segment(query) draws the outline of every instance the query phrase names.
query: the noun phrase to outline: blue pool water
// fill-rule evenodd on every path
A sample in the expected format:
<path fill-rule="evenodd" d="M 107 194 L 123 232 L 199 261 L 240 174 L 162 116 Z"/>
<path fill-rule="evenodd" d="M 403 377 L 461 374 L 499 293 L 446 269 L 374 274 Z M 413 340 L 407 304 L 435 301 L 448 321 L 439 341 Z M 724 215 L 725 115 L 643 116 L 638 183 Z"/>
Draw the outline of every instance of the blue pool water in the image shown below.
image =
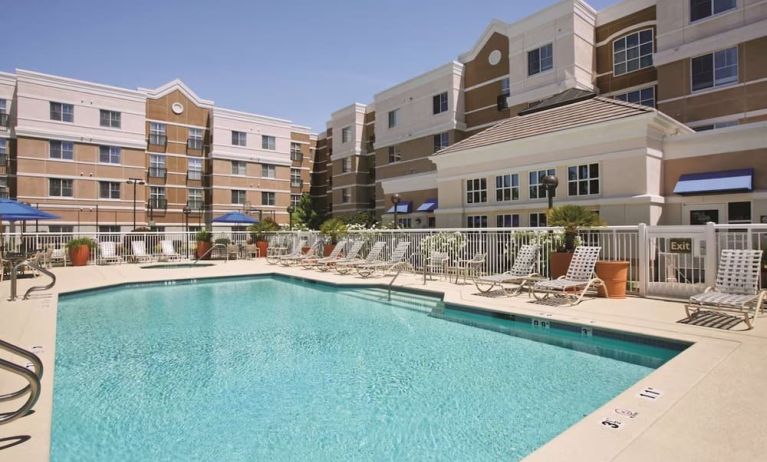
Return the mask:
<path fill-rule="evenodd" d="M 144 287 L 125 287 L 62 297 L 59 305 L 51 456 L 53 461 L 165 461 L 188 460 L 247 461 L 350 460 L 483 461 L 519 460 L 652 371 L 640 361 L 628 362 L 428 316 L 437 299 L 399 292 L 389 304 L 376 289 L 340 289 L 288 279 L 258 278 Z M 642 356 L 642 346 L 631 354 Z"/>

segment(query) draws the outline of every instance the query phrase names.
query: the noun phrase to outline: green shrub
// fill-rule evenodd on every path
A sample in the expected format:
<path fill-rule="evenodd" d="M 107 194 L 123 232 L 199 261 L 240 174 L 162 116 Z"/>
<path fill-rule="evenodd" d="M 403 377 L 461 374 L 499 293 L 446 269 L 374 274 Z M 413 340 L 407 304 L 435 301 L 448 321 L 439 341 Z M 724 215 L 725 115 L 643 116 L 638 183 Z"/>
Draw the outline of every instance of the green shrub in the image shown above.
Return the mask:
<path fill-rule="evenodd" d="M 93 239 L 86 237 L 81 237 L 73 239 L 66 243 L 66 250 L 70 251 L 84 245 L 88 246 L 91 251 L 96 247 L 96 243 Z"/>
<path fill-rule="evenodd" d="M 212 239 L 212 236 L 209 230 L 204 229 L 199 231 L 196 234 L 196 241 L 201 242 L 205 242 L 210 243 Z"/>

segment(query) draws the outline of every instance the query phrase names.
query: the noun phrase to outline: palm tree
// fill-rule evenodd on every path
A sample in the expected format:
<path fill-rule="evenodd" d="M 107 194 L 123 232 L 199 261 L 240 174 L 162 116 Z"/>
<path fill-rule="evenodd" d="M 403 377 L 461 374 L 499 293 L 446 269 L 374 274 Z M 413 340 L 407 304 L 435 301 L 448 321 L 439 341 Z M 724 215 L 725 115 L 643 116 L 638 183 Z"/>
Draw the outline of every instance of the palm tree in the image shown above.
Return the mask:
<path fill-rule="evenodd" d="M 564 240 L 566 252 L 573 252 L 575 247 L 575 241 L 579 229 L 597 226 L 602 226 L 606 223 L 594 212 L 584 207 L 576 205 L 565 205 L 548 210 L 547 215 L 547 222 L 549 226 L 564 227 Z"/>

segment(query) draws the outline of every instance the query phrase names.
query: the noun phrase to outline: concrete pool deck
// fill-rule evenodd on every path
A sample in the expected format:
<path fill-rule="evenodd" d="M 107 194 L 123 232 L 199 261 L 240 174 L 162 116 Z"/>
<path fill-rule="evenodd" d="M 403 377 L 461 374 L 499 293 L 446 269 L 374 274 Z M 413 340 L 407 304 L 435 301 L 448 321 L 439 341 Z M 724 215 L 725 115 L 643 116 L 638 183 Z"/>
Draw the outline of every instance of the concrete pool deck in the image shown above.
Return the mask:
<path fill-rule="evenodd" d="M 762 385 L 767 383 L 767 362 L 763 359 L 767 348 L 767 321 L 757 322 L 755 329 L 746 332 L 743 322 L 728 331 L 677 323 L 684 317 L 683 304 L 652 299 L 588 300 L 575 307 L 553 306 L 537 302 L 523 294 L 516 297 L 481 297 L 473 284 L 459 285 L 443 280 L 429 281 L 424 287 L 422 275 L 402 274 L 394 285 L 444 294 L 445 302 L 505 312 L 688 341 L 695 344 L 533 453 L 526 460 L 640 461 L 668 459 L 706 461 L 750 461 L 764 458 L 767 436 L 762 427 L 767 417 L 767 402 L 761 398 Z M 59 282 L 52 290 L 33 295 L 30 300 L 9 302 L 10 282 L 0 282 L 0 338 L 28 349 L 35 347 L 45 366 L 42 392 L 34 413 L 0 428 L 0 448 L 14 442 L 15 437 L 31 437 L 14 446 L 0 450 L 0 461 L 47 461 L 49 454 L 55 348 L 56 308 L 58 293 L 132 282 L 276 273 L 327 282 L 351 285 L 387 284 L 390 278 L 363 278 L 274 266 L 260 260 L 217 262 L 214 266 L 201 268 L 176 268 L 172 270 L 142 269 L 137 265 L 123 265 L 53 268 Z M 23 382 L 3 373 L 0 377 L 0 394 L 22 387 Z M 47 283 L 46 277 L 19 280 L 19 291 L 22 295 L 29 286 Z M 0 413 L 18 407 L 20 401 L 0 404 Z"/>

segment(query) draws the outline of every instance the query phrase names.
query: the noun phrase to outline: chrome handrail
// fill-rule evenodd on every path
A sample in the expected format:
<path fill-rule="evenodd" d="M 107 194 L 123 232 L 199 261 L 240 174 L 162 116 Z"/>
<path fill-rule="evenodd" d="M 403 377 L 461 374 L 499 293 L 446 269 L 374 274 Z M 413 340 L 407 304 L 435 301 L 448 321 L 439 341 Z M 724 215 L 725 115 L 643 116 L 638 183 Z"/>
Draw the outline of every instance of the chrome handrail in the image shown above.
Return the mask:
<path fill-rule="evenodd" d="M 51 281 L 47 285 L 41 286 L 35 286 L 31 287 L 27 290 L 22 298 L 23 300 L 27 300 L 31 292 L 38 291 L 42 291 L 51 289 L 56 283 L 56 276 L 41 265 L 35 260 L 31 260 L 28 265 L 33 268 L 42 273 L 50 277 Z"/>
<path fill-rule="evenodd" d="M 23 395 L 29 392 L 29 396 L 24 404 L 17 410 L 13 412 L 0 414 L 0 425 L 9 423 L 25 415 L 36 403 L 39 398 L 41 387 L 41 379 L 43 375 L 43 365 L 38 356 L 31 352 L 10 343 L 0 340 L 0 348 L 22 357 L 30 361 L 35 371 L 33 371 L 7 360 L 0 358 L 0 369 L 16 374 L 27 380 L 28 384 L 23 388 L 14 392 L 8 393 L 0 396 L 0 401 L 8 401 Z"/>
<path fill-rule="evenodd" d="M 28 266 L 49 276 L 52 280 L 50 283 L 44 286 L 34 286 L 28 289 L 24 295 L 23 300 L 27 299 L 30 292 L 36 291 L 47 290 L 53 287 L 56 282 L 56 278 L 54 274 L 41 266 L 37 257 L 36 258 L 24 260 L 18 263 L 12 268 L 11 275 L 11 288 L 9 301 L 14 301 L 17 297 L 17 276 L 19 268 L 24 266 Z"/>
<path fill-rule="evenodd" d="M 392 287 L 395 281 L 402 271 L 407 268 L 412 268 L 412 266 L 409 262 L 408 260 L 399 262 L 395 264 L 392 268 L 397 268 L 397 271 L 387 285 L 387 300 L 391 302 L 391 295 Z M 412 259 L 412 254 L 411 257 Z"/>
<path fill-rule="evenodd" d="M 193 265 L 197 264 L 198 262 L 211 253 L 214 249 L 218 247 L 222 247 L 226 248 L 225 244 L 216 243 L 211 246 L 211 248 L 206 251 L 203 255 L 199 257 L 194 260 Z M 226 252 L 226 260 L 227 262 L 229 258 L 228 252 Z"/>
<path fill-rule="evenodd" d="M 0 349 L 2 349 L 27 359 L 32 365 L 34 369 L 34 374 L 41 380 L 43 376 L 43 366 L 42 362 L 37 355 L 8 342 L 4 341 L 0 338 Z M 14 392 L 2 395 L 0 395 L 0 401 L 6 401 L 17 397 L 25 393 L 29 389 L 26 387 Z"/>

